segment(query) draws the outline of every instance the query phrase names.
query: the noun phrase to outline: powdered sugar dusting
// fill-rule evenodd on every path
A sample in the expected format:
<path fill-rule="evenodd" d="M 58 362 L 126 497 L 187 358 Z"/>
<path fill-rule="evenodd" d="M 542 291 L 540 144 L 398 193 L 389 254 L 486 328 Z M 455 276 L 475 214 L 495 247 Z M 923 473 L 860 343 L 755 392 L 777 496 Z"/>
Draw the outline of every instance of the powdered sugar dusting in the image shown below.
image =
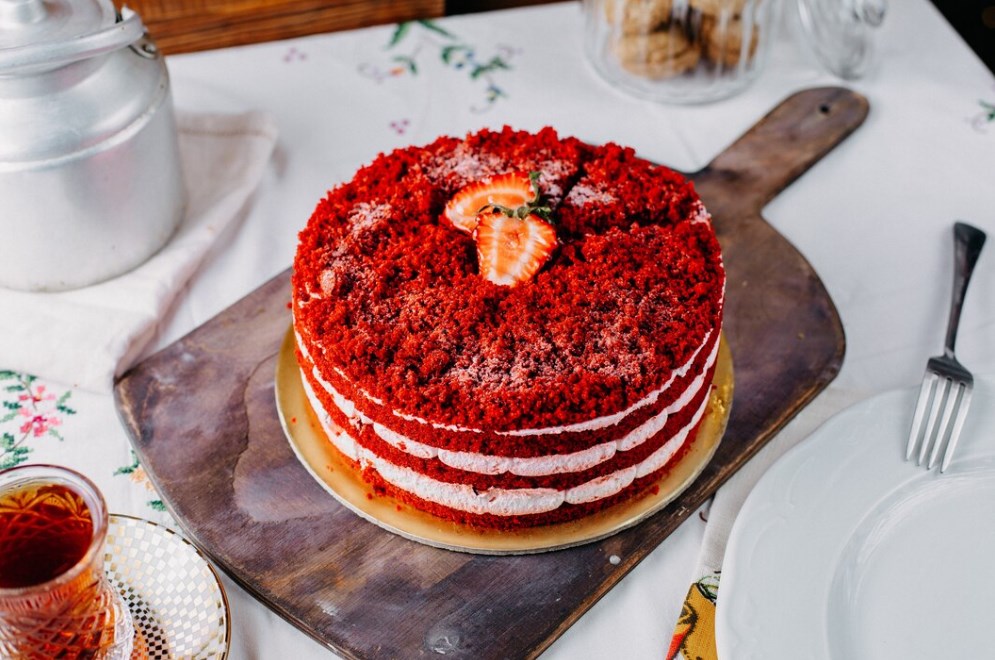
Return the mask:
<path fill-rule="evenodd" d="M 354 239 L 359 237 L 366 232 L 374 228 L 382 222 L 390 219 L 392 212 L 392 206 L 388 203 L 383 203 L 375 205 L 367 202 L 359 202 L 351 211 L 348 216 L 348 220 L 350 224 L 350 237 Z"/>
<path fill-rule="evenodd" d="M 700 200 L 695 205 L 694 214 L 691 220 L 692 223 L 710 223 L 712 218 Z"/>
<path fill-rule="evenodd" d="M 350 254 L 334 254 L 330 265 L 322 271 L 319 277 L 319 284 L 323 296 L 336 296 L 341 295 L 348 289 L 366 284 L 371 280 L 371 275 L 368 269 L 364 268 L 362 263 Z"/>
<path fill-rule="evenodd" d="M 336 269 L 332 268 L 329 268 L 321 272 L 319 284 L 323 295 L 325 295 L 336 290 L 338 282 L 338 273 Z"/>
<path fill-rule="evenodd" d="M 465 142 L 459 144 L 452 152 L 443 157 L 436 157 L 422 165 L 422 171 L 426 177 L 433 181 L 440 181 L 451 177 L 458 186 L 463 186 L 473 181 L 503 173 L 509 169 L 506 160 L 493 153 L 473 151 Z"/>
<path fill-rule="evenodd" d="M 566 161 L 550 159 L 543 162 L 539 170 L 540 174 L 538 182 L 540 191 L 554 203 L 558 203 L 563 197 L 564 192 L 561 183 L 571 176 L 574 170 L 574 164 Z"/>
<path fill-rule="evenodd" d="M 434 155 L 420 165 L 421 173 L 433 182 L 446 181 L 457 189 L 476 181 L 514 171 L 521 170 L 524 175 L 537 170 L 540 175 L 538 181 L 540 192 L 554 204 L 558 204 L 564 197 L 564 187 L 576 169 L 576 164 L 571 161 L 553 157 L 551 153 L 539 152 L 534 154 L 534 163 L 513 165 L 507 159 L 492 152 L 478 150 L 464 142 L 458 145 L 449 153 L 444 156 Z"/>
<path fill-rule="evenodd" d="M 320 273 L 319 280 L 321 295 L 312 297 L 318 297 L 341 294 L 346 290 L 356 285 L 368 284 L 371 277 L 367 263 L 356 258 L 353 254 L 357 243 L 383 223 L 389 222 L 393 214 L 393 207 L 388 203 L 379 203 L 359 202 L 349 212 L 346 219 L 346 233 L 326 255 L 330 265 Z"/>
<path fill-rule="evenodd" d="M 565 203 L 579 207 L 594 203 L 594 204 L 609 205 L 617 202 L 617 197 L 606 189 L 606 185 L 602 184 L 595 187 L 588 182 L 581 182 L 572 187 L 566 198 Z"/>

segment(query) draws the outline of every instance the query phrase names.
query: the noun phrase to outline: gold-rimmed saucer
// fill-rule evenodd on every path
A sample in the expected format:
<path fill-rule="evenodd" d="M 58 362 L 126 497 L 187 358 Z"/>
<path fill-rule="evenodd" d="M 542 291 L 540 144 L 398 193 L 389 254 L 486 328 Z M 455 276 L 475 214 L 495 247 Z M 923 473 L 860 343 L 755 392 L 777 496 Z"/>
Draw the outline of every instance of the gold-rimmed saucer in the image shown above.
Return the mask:
<path fill-rule="evenodd" d="M 105 546 L 104 570 L 112 586 L 121 594 L 132 616 L 136 631 L 136 649 L 140 649 L 139 657 L 155 660 L 181 658 L 193 660 L 223 660 L 227 658 L 230 639 L 230 617 L 227 596 L 216 571 L 195 547 L 176 532 L 150 521 L 120 514 L 111 514 Z"/>

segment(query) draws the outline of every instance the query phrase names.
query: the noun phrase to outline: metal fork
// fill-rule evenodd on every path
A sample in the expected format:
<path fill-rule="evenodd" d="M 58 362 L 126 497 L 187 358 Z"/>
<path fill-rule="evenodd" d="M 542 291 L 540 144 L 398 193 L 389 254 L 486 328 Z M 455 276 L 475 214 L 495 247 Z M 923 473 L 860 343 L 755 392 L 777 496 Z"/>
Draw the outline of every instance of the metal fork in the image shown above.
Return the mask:
<path fill-rule="evenodd" d="M 952 459 L 970 404 L 974 382 L 973 375 L 955 358 L 955 342 L 965 295 L 973 270 L 986 239 L 984 232 L 965 223 L 955 222 L 954 227 L 954 246 L 955 266 L 953 292 L 943 355 L 932 357 L 928 360 L 914 414 L 906 451 L 906 461 L 911 458 L 921 436 L 922 440 L 918 453 L 917 464 L 921 465 L 928 450 L 929 454 L 927 469 L 933 468 L 949 428 L 949 436 L 940 468 L 941 472 L 945 471 Z M 954 424 L 950 430 L 951 418 Z"/>

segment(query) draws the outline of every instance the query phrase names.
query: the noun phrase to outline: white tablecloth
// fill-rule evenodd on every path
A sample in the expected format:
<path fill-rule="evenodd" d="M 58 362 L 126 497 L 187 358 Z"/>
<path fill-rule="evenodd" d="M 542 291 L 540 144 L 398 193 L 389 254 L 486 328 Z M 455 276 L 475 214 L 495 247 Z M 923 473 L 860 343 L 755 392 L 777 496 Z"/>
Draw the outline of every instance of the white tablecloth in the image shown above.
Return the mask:
<path fill-rule="evenodd" d="M 264 112 L 273 119 L 280 135 L 260 185 L 165 313 L 146 353 L 169 344 L 290 265 L 298 232 L 325 191 L 382 151 L 503 124 L 534 130 L 547 125 L 590 142 L 613 141 L 633 146 L 643 156 L 690 172 L 700 168 L 783 98 L 801 88 L 842 83 L 820 69 L 786 16 L 764 74 L 740 96 L 707 106 L 672 107 L 630 98 L 598 79 L 582 57 L 582 16 L 579 3 L 562 4 L 451 18 L 436 22 L 462 47 L 448 63 L 441 57 L 442 36 L 415 24 L 401 42 L 388 48 L 394 26 L 169 57 L 176 108 L 196 112 Z M 918 384 L 926 357 L 940 351 L 945 327 L 952 266 L 951 223 L 961 218 L 995 234 L 995 120 L 983 104 L 995 104 L 995 79 L 926 0 L 894 1 L 880 33 L 877 65 L 852 87 L 870 99 L 871 112 L 863 127 L 770 203 L 763 215 L 805 254 L 822 278 L 839 309 L 848 336 L 845 362 L 825 399 L 803 412 L 788 430 L 801 436 L 842 404 L 881 391 Z M 112 510 L 170 523 L 135 463 L 109 391 L 91 391 L 56 381 L 32 380 L 21 372 L 0 371 L 0 399 L 14 401 L 30 390 L 40 412 L 36 416 L 0 414 L 0 433 L 7 432 L 28 460 L 62 463 L 86 472 L 104 490 Z M 701 551 L 707 508 L 694 515 L 552 645 L 544 658 L 662 658 Z M 232 658 L 328 658 L 327 651 L 226 580 L 233 616 Z M 995 245 L 990 245 L 978 264 L 961 327 L 958 356 L 977 373 L 995 373 Z M 471 71 L 496 59 L 503 63 L 471 76 Z"/>

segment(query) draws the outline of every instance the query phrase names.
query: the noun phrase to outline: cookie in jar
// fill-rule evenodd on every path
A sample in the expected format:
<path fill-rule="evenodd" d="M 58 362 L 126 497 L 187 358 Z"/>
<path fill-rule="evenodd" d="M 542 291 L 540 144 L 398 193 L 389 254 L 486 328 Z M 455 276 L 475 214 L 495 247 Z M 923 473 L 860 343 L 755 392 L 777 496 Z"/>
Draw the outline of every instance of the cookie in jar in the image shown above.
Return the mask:
<path fill-rule="evenodd" d="M 760 73 L 772 35 L 776 0 L 584 0 L 586 26 L 585 45 L 589 59 L 597 72 L 612 85 L 635 95 L 665 102 L 684 103 L 700 103 L 725 98 L 745 88 Z"/>

